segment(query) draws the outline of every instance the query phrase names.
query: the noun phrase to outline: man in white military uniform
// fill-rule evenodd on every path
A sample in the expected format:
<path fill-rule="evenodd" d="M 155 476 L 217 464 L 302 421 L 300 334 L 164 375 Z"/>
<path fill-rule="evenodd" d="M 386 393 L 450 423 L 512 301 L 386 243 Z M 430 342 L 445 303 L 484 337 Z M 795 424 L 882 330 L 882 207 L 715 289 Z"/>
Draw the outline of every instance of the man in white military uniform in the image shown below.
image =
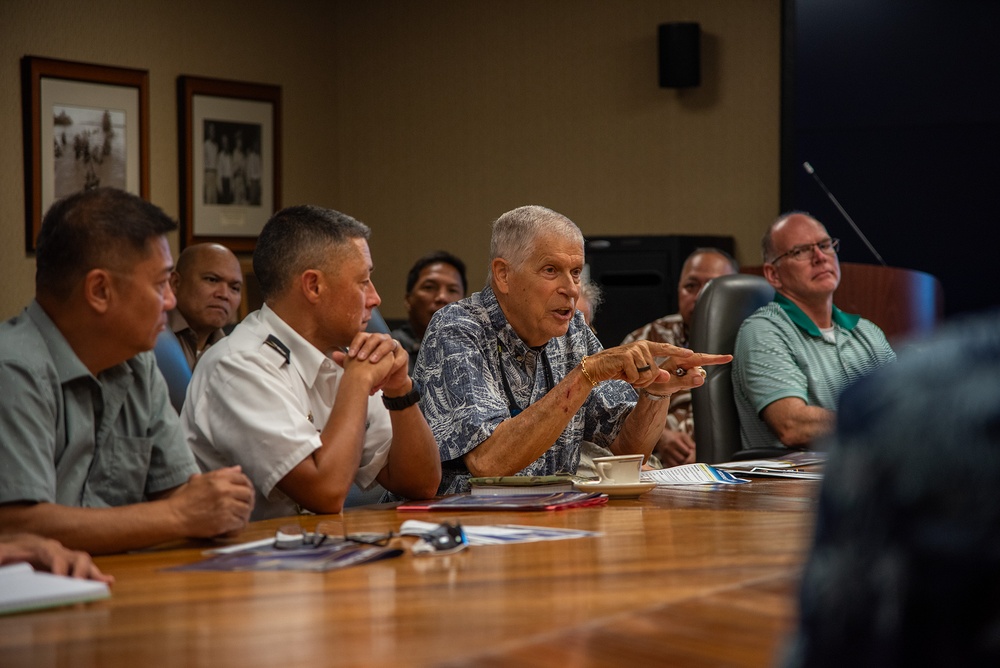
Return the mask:
<path fill-rule="evenodd" d="M 380 299 L 371 280 L 372 267 L 367 226 L 339 212 L 310 206 L 295 206 L 280 211 L 267 222 L 258 239 L 252 264 L 266 304 L 239 324 L 231 335 L 209 349 L 196 367 L 182 414 L 182 423 L 199 465 L 208 469 L 223 461 L 241 464 L 258 492 L 253 520 L 296 514 L 301 511 L 339 513 L 353 482 L 365 490 L 377 482 L 392 493 L 409 498 L 429 498 L 436 493 L 441 474 L 437 446 L 419 407 L 419 388 L 407 375 L 407 353 L 390 336 L 363 331 Z"/>

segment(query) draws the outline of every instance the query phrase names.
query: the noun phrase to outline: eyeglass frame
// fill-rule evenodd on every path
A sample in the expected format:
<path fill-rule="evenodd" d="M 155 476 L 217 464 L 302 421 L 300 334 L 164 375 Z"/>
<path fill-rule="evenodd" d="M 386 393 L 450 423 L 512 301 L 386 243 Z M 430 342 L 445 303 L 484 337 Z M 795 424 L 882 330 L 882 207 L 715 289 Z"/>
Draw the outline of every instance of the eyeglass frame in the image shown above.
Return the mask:
<path fill-rule="evenodd" d="M 778 256 L 768 262 L 768 264 L 774 265 L 780 260 L 786 257 L 790 257 L 792 261 L 798 262 L 803 260 L 817 248 L 824 254 L 830 256 L 838 255 L 840 239 L 838 238 L 829 237 L 817 242 L 795 246 Z M 829 251 L 821 247 L 826 244 L 829 244 Z"/>
<path fill-rule="evenodd" d="M 274 548 L 281 550 L 310 549 L 320 548 L 329 538 L 339 538 L 346 542 L 383 547 L 387 545 L 397 534 L 391 531 L 386 534 L 376 534 L 376 538 L 370 538 L 363 534 L 346 534 L 346 526 L 342 522 L 342 536 L 336 536 L 330 533 L 315 531 L 308 531 L 297 525 L 293 527 L 300 532 L 296 534 L 288 533 L 282 530 L 293 526 L 280 527 L 276 530 L 274 540 Z M 295 540 L 289 540 L 294 536 Z"/>

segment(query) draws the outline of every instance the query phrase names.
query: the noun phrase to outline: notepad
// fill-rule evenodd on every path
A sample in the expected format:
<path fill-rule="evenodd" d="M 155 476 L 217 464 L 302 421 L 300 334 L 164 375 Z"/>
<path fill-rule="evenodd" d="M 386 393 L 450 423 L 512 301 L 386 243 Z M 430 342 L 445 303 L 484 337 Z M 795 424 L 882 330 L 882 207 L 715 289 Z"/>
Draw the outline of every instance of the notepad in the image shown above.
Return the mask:
<path fill-rule="evenodd" d="M 43 608 L 60 606 L 102 599 L 110 597 L 110 589 L 106 583 L 81 579 L 35 571 L 31 565 L 26 563 L 17 563 L 0 567 L 0 614 L 7 614 Z"/>
<path fill-rule="evenodd" d="M 506 476 L 474 477 L 470 479 L 470 490 L 472 495 L 500 496 L 540 494 L 548 494 L 556 492 L 568 492 L 574 490 L 574 477 L 567 474 L 558 474 L 542 476 Z"/>

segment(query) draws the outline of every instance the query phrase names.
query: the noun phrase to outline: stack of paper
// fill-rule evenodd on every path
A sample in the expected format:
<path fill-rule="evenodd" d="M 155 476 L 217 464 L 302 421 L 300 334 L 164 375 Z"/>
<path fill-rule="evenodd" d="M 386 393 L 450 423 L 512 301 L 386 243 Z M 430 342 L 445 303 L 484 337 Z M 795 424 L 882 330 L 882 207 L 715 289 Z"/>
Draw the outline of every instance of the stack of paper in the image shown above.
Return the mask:
<path fill-rule="evenodd" d="M 827 458 L 826 453 L 806 451 L 793 451 L 785 455 L 777 458 L 733 461 L 713 465 L 722 469 L 742 471 L 748 471 L 758 468 L 777 470 L 790 469 L 807 466 L 824 464 Z"/>
<path fill-rule="evenodd" d="M 803 470 L 799 467 L 819 465 L 826 462 L 826 454 L 821 452 L 795 451 L 779 458 L 733 461 L 714 465 L 718 468 L 745 475 L 816 480 L 821 480 L 823 475 L 821 470 Z"/>

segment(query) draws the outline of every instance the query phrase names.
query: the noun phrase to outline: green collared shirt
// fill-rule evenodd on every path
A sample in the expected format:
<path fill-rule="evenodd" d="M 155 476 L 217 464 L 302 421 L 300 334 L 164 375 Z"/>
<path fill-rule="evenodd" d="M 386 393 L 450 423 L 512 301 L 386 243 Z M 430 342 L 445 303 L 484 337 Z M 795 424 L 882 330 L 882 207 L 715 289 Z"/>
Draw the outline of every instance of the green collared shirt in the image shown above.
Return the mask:
<path fill-rule="evenodd" d="M 107 507 L 133 504 L 184 483 L 198 468 L 182 436 L 177 415 L 169 403 L 167 389 L 152 353 L 143 353 L 95 376 L 90 373 L 40 305 L 33 301 L 24 312 L 0 325 L 0 487 L 0 503 L 21 501 L 58 503 L 66 506 Z"/>
<path fill-rule="evenodd" d="M 821 337 L 822 333 L 816 325 L 796 304 L 780 293 L 776 293 L 773 301 L 778 304 L 794 324 L 809 334 L 815 337 Z M 832 309 L 832 320 L 834 324 L 848 331 L 852 331 L 860 320 L 860 316 L 856 314 L 847 314 L 834 305 Z"/>
<path fill-rule="evenodd" d="M 794 303 L 778 293 L 773 301 L 761 308 L 744 321 L 737 336 L 733 365 L 734 396 L 740 418 L 742 447 L 784 447 L 760 416 L 765 407 L 781 398 L 798 397 L 808 404 L 835 411 L 840 394 L 848 385 L 882 365 L 895 359 L 895 355 L 882 331 L 872 322 L 834 307 L 832 317 L 835 341 L 825 340 L 816 324 Z"/>

